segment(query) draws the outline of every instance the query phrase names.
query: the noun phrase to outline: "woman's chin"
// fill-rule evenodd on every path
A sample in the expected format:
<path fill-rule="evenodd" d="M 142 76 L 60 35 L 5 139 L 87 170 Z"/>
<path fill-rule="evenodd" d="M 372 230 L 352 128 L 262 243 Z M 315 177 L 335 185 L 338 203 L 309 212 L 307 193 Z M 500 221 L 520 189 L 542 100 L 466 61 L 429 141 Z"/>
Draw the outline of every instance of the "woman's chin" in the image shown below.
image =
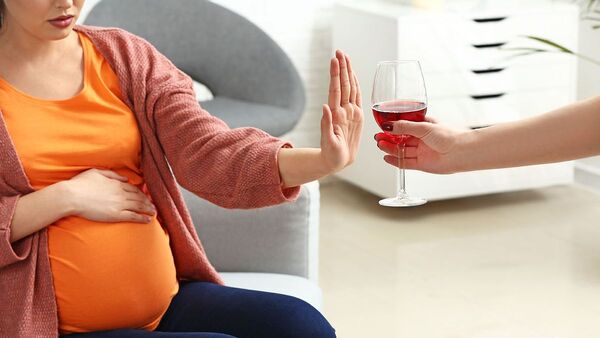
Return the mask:
<path fill-rule="evenodd" d="M 73 31 L 73 24 L 63 28 L 57 27 L 53 25 L 48 23 L 49 27 L 45 27 L 44 34 L 45 38 L 49 40 L 60 40 L 69 37 Z"/>
<path fill-rule="evenodd" d="M 44 38 L 47 40 L 56 41 L 62 40 L 69 37 L 72 34 L 73 30 L 71 27 L 63 29 L 57 29 L 53 27 L 53 30 L 49 31 L 44 34 Z"/>

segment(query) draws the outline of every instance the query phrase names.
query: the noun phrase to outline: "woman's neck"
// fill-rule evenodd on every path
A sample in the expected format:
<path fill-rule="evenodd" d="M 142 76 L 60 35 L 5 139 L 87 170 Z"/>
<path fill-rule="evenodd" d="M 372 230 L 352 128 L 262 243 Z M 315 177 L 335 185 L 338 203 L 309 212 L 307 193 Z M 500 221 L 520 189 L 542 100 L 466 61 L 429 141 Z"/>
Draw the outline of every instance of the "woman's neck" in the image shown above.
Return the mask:
<path fill-rule="evenodd" d="M 47 39 L 42 39 L 32 34 L 21 28 L 14 25 L 5 24 L 0 31 L 0 57 L 16 61 L 22 61 L 26 60 L 32 62 L 42 62 L 52 60 L 57 60 L 79 43 L 78 42 L 77 32 L 71 30 L 67 36 L 63 38 L 53 40 Z"/>

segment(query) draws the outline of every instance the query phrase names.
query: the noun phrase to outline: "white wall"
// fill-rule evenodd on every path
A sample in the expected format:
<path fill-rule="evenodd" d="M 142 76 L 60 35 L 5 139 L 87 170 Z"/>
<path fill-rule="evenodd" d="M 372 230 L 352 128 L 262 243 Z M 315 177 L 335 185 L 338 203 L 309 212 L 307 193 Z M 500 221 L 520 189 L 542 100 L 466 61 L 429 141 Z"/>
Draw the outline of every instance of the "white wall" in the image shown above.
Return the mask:
<path fill-rule="evenodd" d="M 85 0 L 85 3 L 79 18 L 78 22 L 81 23 L 82 23 L 89 12 L 100 0 Z"/>
<path fill-rule="evenodd" d="M 579 61 L 578 78 L 578 98 L 583 99 L 600 94 L 600 66 L 584 60 Z M 594 30 L 590 27 L 594 24 L 590 21 L 581 21 L 580 28 L 580 33 L 579 52 L 584 55 L 592 57 L 595 59 L 600 61 L 600 29 Z"/>

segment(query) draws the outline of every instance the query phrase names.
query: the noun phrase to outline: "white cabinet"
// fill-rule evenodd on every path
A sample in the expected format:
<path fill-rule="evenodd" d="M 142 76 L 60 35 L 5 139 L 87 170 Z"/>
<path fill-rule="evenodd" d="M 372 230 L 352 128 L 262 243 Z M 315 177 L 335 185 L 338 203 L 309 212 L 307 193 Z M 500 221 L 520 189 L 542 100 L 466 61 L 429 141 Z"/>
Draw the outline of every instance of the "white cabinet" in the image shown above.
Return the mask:
<path fill-rule="evenodd" d="M 376 1 L 358 1 L 337 4 L 334 12 L 333 47 L 342 49 L 350 55 L 362 89 L 366 119 L 359 155 L 355 164 L 337 175 L 341 178 L 380 196 L 391 196 L 395 194 L 395 169 L 383 162 L 383 154 L 376 146 L 372 136 L 380 131 L 373 119 L 370 109 L 370 100 L 374 71 L 378 61 L 400 59 L 415 59 L 421 62 L 428 92 L 429 103 L 428 114 L 442 123 L 462 128 L 476 128 L 519 119 L 548 111 L 573 102 L 576 96 L 576 57 L 559 53 L 545 53 L 516 57 L 513 47 L 545 46 L 523 38 L 527 35 L 545 37 L 575 51 L 577 46 L 578 22 L 578 8 L 573 4 L 551 3 L 526 6 L 521 5 L 483 8 L 462 11 L 440 10 L 423 10 L 401 5 Z M 479 171 L 449 175 L 435 175 L 412 171 L 407 172 L 407 188 L 409 193 L 433 200 L 489 193 L 533 188 L 573 182 L 573 162 L 562 163 L 505 169 Z"/>

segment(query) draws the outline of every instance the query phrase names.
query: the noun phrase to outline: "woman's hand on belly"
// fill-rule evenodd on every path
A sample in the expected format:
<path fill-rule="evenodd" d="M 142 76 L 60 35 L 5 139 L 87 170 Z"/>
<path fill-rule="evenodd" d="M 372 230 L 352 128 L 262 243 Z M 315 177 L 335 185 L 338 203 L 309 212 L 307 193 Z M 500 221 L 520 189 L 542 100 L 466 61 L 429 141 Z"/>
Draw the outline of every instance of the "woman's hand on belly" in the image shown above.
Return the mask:
<path fill-rule="evenodd" d="M 155 208 L 147 196 L 135 186 L 129 183 L 127 177 L 122 176 L 113 171 L 93 168 L 85 171 L 64 182 L 74 211 L 72 216 L 78 216 L 92 221 L 103 222 L 127 222 L 150 223 L 156 212 Z"/>

